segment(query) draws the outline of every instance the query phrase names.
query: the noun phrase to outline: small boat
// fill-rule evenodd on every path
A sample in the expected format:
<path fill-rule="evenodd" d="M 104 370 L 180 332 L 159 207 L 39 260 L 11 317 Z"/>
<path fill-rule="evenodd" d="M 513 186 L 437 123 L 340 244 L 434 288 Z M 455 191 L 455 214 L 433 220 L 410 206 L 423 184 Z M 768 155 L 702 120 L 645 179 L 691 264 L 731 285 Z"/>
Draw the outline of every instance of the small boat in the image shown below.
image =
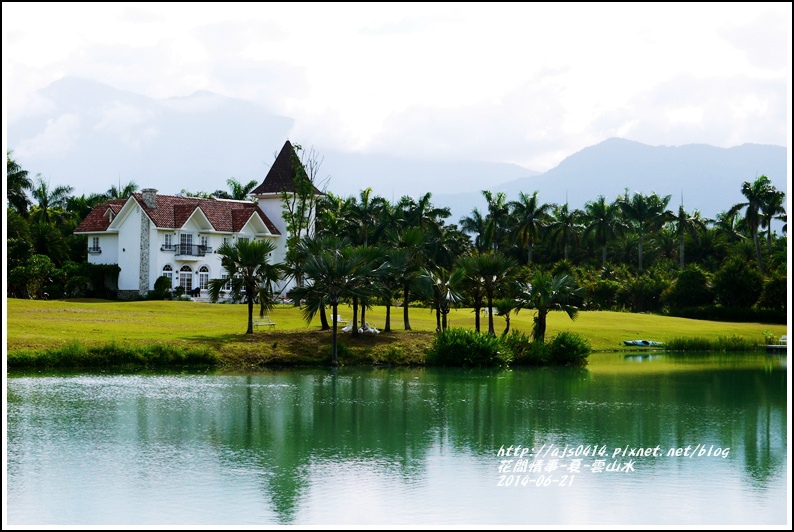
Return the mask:
<path fill-rule="evenodd" d="M 664 345 L 660 342 L 647 340 L 623 340 L 624 344 L 627 346 L 641 346 L 645 347 L 652 346 L 659 346 Z"/>

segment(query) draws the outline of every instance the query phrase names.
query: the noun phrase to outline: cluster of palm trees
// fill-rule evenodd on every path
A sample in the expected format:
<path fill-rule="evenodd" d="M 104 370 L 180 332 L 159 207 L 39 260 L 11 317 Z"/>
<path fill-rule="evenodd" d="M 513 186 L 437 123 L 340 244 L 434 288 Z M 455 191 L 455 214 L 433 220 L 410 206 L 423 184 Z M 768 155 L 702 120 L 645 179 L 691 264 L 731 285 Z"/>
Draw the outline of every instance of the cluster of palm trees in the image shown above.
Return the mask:
<path fill-rule="evenodd" d="M 270 279 L 294 278 L 299 286 L 294 296 L 304 300 L 307 319 L 319 313 L 323 327 L 331 328 L 324 311 L 346 301 L 353 305 L 354 319 L 364 322 L 368 306 L 379 302 L 387 307 L 386 331 L 391 327 L 391 306 L 400 303 L 404 330 L 410 330 L 409 309 L 413 303 L 434 307 L 439 331 L 445 328 L 447 314 L 456 304 L 475 308 L 479 330 L 480 309 L 497 309 L 509 324 L 509 312 L 528 307 L 574 312 L 581 299 L 582 271 L 599 272 L 623 270 L 638 278 L 662 269 L 664 282 L 670 282 L 691 263 L 714 274 L 729 257 L 746 257 L 763 276 L 786 275 L 785 239 L 778 236 L 771 226 L 782 221 L 786 233 L 785 194 L 774 187 L 765 175 L 741 186 L 745 201 L 732 205 L 714 219 L 706 219 L 697 210 L 686 212 L 682 201 L 676 212 L 669 208 L 671 196 L 626 192 L 611 201 L 601 195 L 578 209 L 541 201 L 539 192 L 521 193 L 511 202 L 503 192 L 482 191 L 488 206 L 482 213 L 477 208 L 456 223 L 448 223 L 450 209 L 432 205 L 430 192 L 416 199 L 406 196 L 391 202 L 367 188 L 357 196 L 341 197 L 328 192 L 317 199 L 315 236 L 289 240 L 288 261 L 276 270 L 241 264 L 266 262 L 267 252 L 260 248 L 226 250 L 230 257 L 225 269 L 254 282 L 232 281 L 242 293 L 261 294 L 260 305 L 267 303 L 273 292 Z M 130 195 L 138 186 L 132 182 L 89 196 L 71 197 L 72 187 L 52 187 L 39 175 L 34 183 L 7 152 L 9 269 L 36 254 L 48 255 L 57 265 L 69 260 L 85 261 L 85 241 L 70 233 L 96 203 Z M 244 185 L 230 177 L 230 197 L 241 200 L 255 187 L 255 180 Z M 556 284 L 566 296 L 550 303 L 539 286 L 552 287 Z M 545 331 L 542 319 L 537 319 L 536 338 L 543 338 Z M 494 333 L 493 312 L 488 310 L 488 333 Z"/>
<path fill-rule="evenodd" d="M 449 310 L 458 304 L 474 308 L 477 331 L 480 327 L 480 311 L 486 309 L 488 334 L 495 334 L 494 313 L 504 316 L 509 331 L 509 314 L 524 308 L 536 309 L 534 339 L 544 340 L 546 313 L 560 309 L 574 319 L 585 294 L 570 269 L 573 264 L 594 269 L 635 260 L 637 276 L 646 271 L 649 248 L 652 260 L 683 271 L 687 245 L 706 268 L 712 268 L 747 242 L 753 242 L 758 270 L 764 272 L 764 256 L 774 259 L 772 221 L 786 220 L 782 192 L 777 191 L 765 175 L 741 187 L 747 201 L 732 206 L 714 220 L 703 218 L 697 210 L 689 214 L 681 204 L 677 213 L 668 208 L 672 196 L 627 192 L 609 203 L 603 195 L 585 204 L 582 210 L 539 201 L 539 193 L 520 193 L 517 201 L 508 202 L 504 194 L 483 191 L 488 206 L 485 215 L 475 209 L 457 225 L 445 223 L 450 210 L 433 206 L 430 192 L 416 199 L 407 196 L 393 203 L 367 189 L 347 198 L 328 193 L 318 200 L 316 234 L 294 244 L 289 265 L 280 265 L 284 274 L 300 281 L 291 296 L 302 303 L 307 321 L 320 314 L 322 327 L 336 331 L 336 323 L 328 323 L 326 307 L 335 319 L 339 304 L 351 303 L 354 323 L 364 323 L 366 310 L 373 304 L 384 304 L 388 310 L 384 330 L 391 330 L 391 307 L 397 302 L 403 310 L 403 329 L 410 330 L 409 310 L 411 302 L 435 308 L 438 330 L 446 329 Z M 761 229 L 766 229 L 768 246 L 765 255 L 759 245 Z"/>

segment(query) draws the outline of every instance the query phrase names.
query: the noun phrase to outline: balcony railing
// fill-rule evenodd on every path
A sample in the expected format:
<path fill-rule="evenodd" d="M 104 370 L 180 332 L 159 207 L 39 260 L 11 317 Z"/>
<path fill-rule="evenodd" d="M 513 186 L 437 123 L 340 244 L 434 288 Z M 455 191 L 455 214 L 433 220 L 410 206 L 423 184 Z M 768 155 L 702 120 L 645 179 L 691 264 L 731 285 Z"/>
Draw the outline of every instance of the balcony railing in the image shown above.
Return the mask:
<path fill-rule="evenodd" d="M 171 244 L 164 244 L 162 245 L 161 246 L 161 251 L 175 251 L 176 247 L 175 245 Z"/>
<path fill-rule="evenodd" d="M 212 253 L 212 248 L 208 246 L 202 245 L 196 245 L 178 244 L 174 246 L 175 256 L 203 256 L 208 253 Z"/>
<path fill-rule="evenodd" d="M 99 247 L 89 247 L 88 249 L 88 253 L 91 254 L 100 254 L 101 252 L 101 248 Z"/>

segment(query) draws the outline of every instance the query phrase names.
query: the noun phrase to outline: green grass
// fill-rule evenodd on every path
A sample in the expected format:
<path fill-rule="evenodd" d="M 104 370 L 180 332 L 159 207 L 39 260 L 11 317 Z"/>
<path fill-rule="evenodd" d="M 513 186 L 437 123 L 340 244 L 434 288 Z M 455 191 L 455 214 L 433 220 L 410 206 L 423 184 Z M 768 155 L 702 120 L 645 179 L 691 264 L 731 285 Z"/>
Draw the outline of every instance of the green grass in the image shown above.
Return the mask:
<path fill-rule="evenodd" d="M 281 305 L 269 313 L 277 327 L 247 335 L 247 305 L 216 304 L 181 301 L 155 301 L 123 302 L 96 300 L 62 300 L 40 301 L 9 298 L 5 312 L 7 323 L 6 346 L 9 354 L 62 350 L 76 343 L 83 349 L 102 348 L 111 344 L 119 348 L 162 345 L 183 349 L 207 349 L 217 354 L 223 364 L 250 366 L 269 364 L 312 364 L 324 361 L 331 341 L 330 331 L 320 331 L 318 318 L 308 325 L 297 307 Z M 578 320 L 572 321 L 562 312 L 549 314 L 547 339 L 564 330 L 576 333 L 588 341 L 595 352 L 626 351 L 634 348 L 623 347 L 622 340 L 643 339 L 667 342 L 677 339 L 695 338 L 718 343 L 721 338 L 738 338 L 753 345 L 764 343 L 764 332 L 778 336 L 786 334 L 786 326 L 755 323 L 725 323 L 641 314 L 593 311 L 579 313 Z M 396 364 L 423 363 L 425 351 L 432 341 L 436 325 L 434 314 L 427 309 L 409 308 L 409 315 L 412 331 L 403 331 L 402 308 L 392 307 L 391 312 L 392 332 L 355 338 L 340 331 L 339 338 L 349 352 L 342 364 L 387 363 Z M 448 316 L 449 326 L 474 328 L 474 315 L 471 309 L 454 309 Z M 530 334 L 534 311 L 523 310 L 511 317 L 511 329 Z M 382 330 L 385 320 L 385 307 L 375 307 L 367 312 L 367 321 Z M 493 324 L 498 335 L 504 330 L 504 318 L 496 316 Z M 339 315 L 352 320 L 352 308 L 344 306 L 339 308 Z M 481 322 L 482 330 L 487 331 L 487 320 L 484 316 Z"/>

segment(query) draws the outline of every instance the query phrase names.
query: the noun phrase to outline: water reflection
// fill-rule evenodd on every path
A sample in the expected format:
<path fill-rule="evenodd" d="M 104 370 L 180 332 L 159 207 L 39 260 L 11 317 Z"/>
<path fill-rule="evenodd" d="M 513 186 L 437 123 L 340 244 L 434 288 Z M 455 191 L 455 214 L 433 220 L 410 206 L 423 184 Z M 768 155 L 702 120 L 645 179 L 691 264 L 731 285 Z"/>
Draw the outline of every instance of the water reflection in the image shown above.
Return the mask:
<path fill-rule="evenodd" d="M 229 524 L 382 523 L 502 523 L 521 524 L 612 523 L 643 524 L 665 523 L 714 524 L 729 515 L 734 523 L 785 522 L 785 491 L 787 423 L 786 372 L 761 360 L 666 357 L 664 361 L 604 360 L 585 369 L 553 368 L 510 370 L 353 369 L 269 371 L 255 374 L 201 373 L 11 375 L 8 381 L 8 491 L 9 523 L 225 523 Z M 586 494 L 592 504 L 586 516 L 568 512 L 560 492 L 532 491 L 535 507 L 532 518 L 498 512 L 530 493 L 497 488 L 498 449 L 512 445 L 538 448 L 550 445 L 604 445 L 610 458 L 618 448 L 660 446 L 664 451 L 696 445 L 731 450 L 727 458 L 684 460 L 663 456 L 638 459 L 639 474 L 616 477 L 583 476 L 567 495 Z M 615 493 L 653 489 L 658 496 L 619 518 L 609 511 Z M 713 481 L 732 486 L 730 508 L 717 507 L 706 493 Z M 673 515 L 670 510 L 682 488 L 691 490 L 690 511 Z M 95 504 L 74 501 L 87 495 L 98 498 Z M 389 503 L 389 513 L 370 513 Z M 758 506 L 765 508 L 765 515 L 752 515 Z M 456 516 L 444 513 L 457 507 Z"/>

